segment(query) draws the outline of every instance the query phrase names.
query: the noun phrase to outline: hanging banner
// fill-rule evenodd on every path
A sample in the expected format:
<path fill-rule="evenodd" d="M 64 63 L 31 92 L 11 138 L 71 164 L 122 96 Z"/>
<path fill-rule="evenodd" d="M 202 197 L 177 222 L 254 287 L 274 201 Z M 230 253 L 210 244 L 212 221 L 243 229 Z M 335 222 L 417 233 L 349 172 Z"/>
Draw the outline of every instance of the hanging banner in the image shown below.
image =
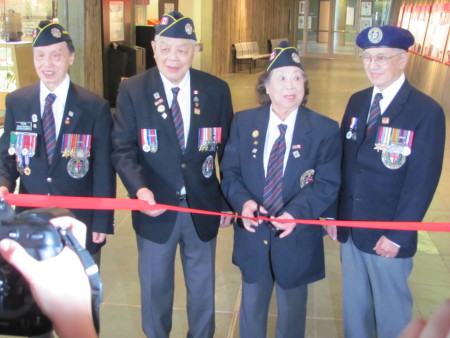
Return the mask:
<path fill-rule="evenodd" d="M 436 4 L 432 6 L 431 12 L 422 55 L 425 57 L 435 61 L 442 62 L 444 57 L 444 53 L 449 34 L 450 22 L 450 2 L 445 4 Z"/>
<path fill-rule="evenodd" d="M 410 20 L 409 29 L 415 39 L 414 45 L 409 48 L 409 51 L 415 54 L 421 55 L 422 53 L 425 37 L 427 30 L 427 26 L 429 21 L 432 5 L 420 5 L 418 6 L 412 6 Z"/>

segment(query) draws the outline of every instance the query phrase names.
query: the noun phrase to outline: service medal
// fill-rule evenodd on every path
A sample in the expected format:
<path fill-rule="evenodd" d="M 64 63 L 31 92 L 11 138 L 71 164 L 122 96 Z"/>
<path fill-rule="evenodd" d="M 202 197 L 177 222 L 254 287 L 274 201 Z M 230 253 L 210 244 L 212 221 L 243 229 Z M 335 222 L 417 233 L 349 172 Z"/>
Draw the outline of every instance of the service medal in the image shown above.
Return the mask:
<path fill-rule="evenodd" d="M 61 156 L 64 157 L 69 157 L 79 159 L 86 159 L 90 157 L 90 151 L 92 139 L 92 135 L 88 134 L 64 134 L 62 139 Z"/>
<path fill-rule="evenodd" d="M 411 153 L 411 148 L 407 146 L 405 146 L 402 151 L 401 154 L 404 156 L 409 156 Z"/>
<path fill-rule="evenodd" d="M 358 124 L 358 118 L 354 117 L 352 117 L 350 121 L 349 131 L 346 134 L 346 139 L 350 140 L 351 139 L 356 140 L 356 133 L 354 132 L 357 128 Z"/>
<path fill-rule="evenodd" d="M 214 157 L 211 155 L 209 155 L 205 160 L 202 165 L 202 173 L 205 178 L 209 178 L 212 176 L 214 169 Z"/>
<path fill-rule="evenodd" d="M 67 165 L 67 171 L 69 175 L 70 176 L 75 179 L 79 179 L 84 177 L 87 173 L 89 169 L 89 160 L 87 159 L 83 159 L 72 157 L 69 161 Z"/>
<path fill-rule="evenodd" d="M 406 157 L 400 154 L 395 153 L 391 153 L 387 151 L 383 151 L 381 155 L 381 159 L 383 164 L 389 169 L 395 170 L 400 168 L 404 165 L 406 161 Z"/>
<path fill-rule="evenodd" d="M 315 170 L 313 169 L 308 169 L 301 175 L 300 180 L 300 188 L 302 189 L 308 184 L 314 181 L 314 176 Z"/>

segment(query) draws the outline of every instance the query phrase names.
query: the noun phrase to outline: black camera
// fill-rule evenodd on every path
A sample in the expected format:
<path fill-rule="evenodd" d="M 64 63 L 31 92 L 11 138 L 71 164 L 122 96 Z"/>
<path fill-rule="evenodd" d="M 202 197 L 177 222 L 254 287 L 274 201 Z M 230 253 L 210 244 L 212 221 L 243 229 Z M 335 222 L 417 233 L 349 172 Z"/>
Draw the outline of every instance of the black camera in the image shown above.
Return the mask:
<path fill-rule="evenodd" d="M 38 260 L 45 260 L 58 254 L 63 248 L 65 244 L 57 228 L 49 223 L 50 219 L 61 216 L 74 216 L 68 209 L 50 208 L 32 209 L 21 213 L 16 216 L 14 210 L 4 201 L 0 199 L 0 239 L 8 238 L 19 242 L 31 256 Z M 19 272 L 4 260 L 0 254 L 0 334 L 27 336 L 40 335 L 52 331 L 52 323 L 41 311 L 34 301 L 28 284 Z"/>

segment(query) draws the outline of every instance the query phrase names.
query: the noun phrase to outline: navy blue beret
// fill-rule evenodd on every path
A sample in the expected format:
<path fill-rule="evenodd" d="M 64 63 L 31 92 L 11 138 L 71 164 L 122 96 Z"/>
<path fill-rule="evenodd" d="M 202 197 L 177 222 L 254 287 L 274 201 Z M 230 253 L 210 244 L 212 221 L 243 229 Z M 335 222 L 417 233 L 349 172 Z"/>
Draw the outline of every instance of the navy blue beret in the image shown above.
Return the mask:
<path fill-rule="evenodd" d="M 40 26 L 35 27 L 33 33 L 33 40 L 32 45 L 33 47 L 46 46 L 58 43 L 65 41 L 72 41 L 70 36 L 68 32 L 62 26 L 56 22 L 49 22 L 48 24 L 44 24 L 47 22 L 41 22 Z"/>
<path fill-rule="evenodd" d="M 192 19 L 185 17 L 180 13 L 176 11 L 164 14 L 160 21 L 160 23 L 155 27 L 156 35 L 168 37 L 173 38 L 178 38 L 196 40 L 195 30 L 194 25 Z"/>
<path fill-rule="evenodd" d="M 387 26 L 375 27 L 370 27 L 365 29 L 359 33 L 356 39 L 356 44 L 362 49 L 382 47 L 395 48 L 399 48 L 407 51 L 410 46 L 414 44 L 414 37 L 411 32 L 405 29 L 399 27 L 386 25 Z"/>
<path fill-rule="evenodd" d="M 296 48 L 292 46 L 286 41 L 281 41 L 279 45 L 273 49 L 273 51 L 270 56 L 268 62 L 267 71 L 273 70 L 273 69 L 286 66 L 296 66 L 301 68 L 300 57 Z"/>

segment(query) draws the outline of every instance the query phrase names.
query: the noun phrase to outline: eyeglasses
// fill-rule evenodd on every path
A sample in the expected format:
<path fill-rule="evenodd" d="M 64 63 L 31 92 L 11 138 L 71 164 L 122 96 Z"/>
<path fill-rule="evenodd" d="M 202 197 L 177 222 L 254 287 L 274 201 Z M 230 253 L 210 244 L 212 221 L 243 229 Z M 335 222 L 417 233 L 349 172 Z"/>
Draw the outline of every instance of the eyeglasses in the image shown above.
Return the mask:
<path fill-rule="evenodd" d="M 373 60 L 377 66 L 378 65 L 383 66 L 387 64 L 389 59 L 393 58 L 400 55 L 404 53 L 405 52 L 402 52 L 395 55 L 389 57 L 382 55 L 373 55 L 373 56 L 369 54 L 362 54 L 361 57 L 365 65 L 370 65 Z"/>

